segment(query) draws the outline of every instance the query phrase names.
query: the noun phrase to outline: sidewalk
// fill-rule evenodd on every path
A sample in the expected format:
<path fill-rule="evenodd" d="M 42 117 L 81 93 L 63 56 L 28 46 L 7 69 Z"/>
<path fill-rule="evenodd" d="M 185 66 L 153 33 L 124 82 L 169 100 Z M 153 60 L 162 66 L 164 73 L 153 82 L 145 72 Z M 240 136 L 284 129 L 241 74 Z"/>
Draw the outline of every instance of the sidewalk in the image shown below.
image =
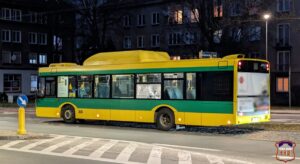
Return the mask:
<path fill-rule="evenodd" d="M 3 140 L 22 140 L 39 139 L 43 139 L 52 138 L 48 135 L 35 133 L 28 133 L 25 135 L 18 135 L 17 133 L 17 129 L 16 131 L 6 130 L 0 130 L 0 141 Z"/>
<path fill-rule="evenodd" d="M 300 114 L 300 107 L 293 107 L 289 108 L 288 106 L 272 106 L 271 109 L 271 114 Z"/>

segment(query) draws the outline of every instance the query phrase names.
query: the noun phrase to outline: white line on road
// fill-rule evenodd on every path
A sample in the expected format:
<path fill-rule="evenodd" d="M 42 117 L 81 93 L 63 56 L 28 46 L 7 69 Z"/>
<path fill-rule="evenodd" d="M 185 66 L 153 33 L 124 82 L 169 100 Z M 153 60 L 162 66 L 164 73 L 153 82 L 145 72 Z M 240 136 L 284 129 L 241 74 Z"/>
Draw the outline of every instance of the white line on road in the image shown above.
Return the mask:
<path fill-rule="evenodd" d="M 76 140 L 78 140 L 82 138 L 80 137 L 76 138 L 73 138 L 67 141 L 63 141 L 57 144 L 51 146 L 47 148 L 42 150 L 44 152 L 50 152 L 60 147 L 68 144 Z"/>
<path fill-rule="evenodd" d="M 128 161 L 132 153 L 134 152 L 138 145 L 135 143 L 129 143 L 129 145 L 124 149 L 122 151 L 118 156 L 116 159 L 118 161 Z"/>
<path fill-rule="evenodd" d="M 57 136 L 50 139 L 47 139 L 36 142 L 35 143 L 29 144 L 21 148 L 23 150 L 28 150 L 34 147 L 45 143 L 50 142 L 54 140 L 59 139 L 64 137 L 66 136 Z"/>
<path fill-rule="evenodd" d="M 161 162 L 162 147 L 157 146 L 153 146 L 153 147 L 149 156 L 147 164 L 160 164 Z"/>
<path fill-rule="evenodd" d="M 112 147 L 116 144 L 118 143 L 118 141 L 112 140 L 110 141 L 99 148 L 89 155 L 89 157 L 101 157 L 103 153 Z"/>
<path fill-rule="evenodd" d="M 192 162 L 191 153 L 187 151 L 179 151 L 178 154 L 178 160 L 179 158 L 178 164 L 192 164 Z"/>
<path fill-rule="evenodd" d="M 100 139 L 93 139 L 90 141 L 86 141 L 78 145 L 76 145 L 76 146 L 69 149 L 64 152 L 63 154 L 70 155 L 71 155 L 80 149 L 87 146 L 91 145 L 95 142 L 99 140 Z"/>
<path fill-rule="evenodd" d="M 17 141 L 13 141 L 4 145 L 0 146 L 1 149 L 5 149 L 15 145 L 19 143 L 24 142 L 24 140 L 15 140 Z"/>
<path fill-rule="evenodd" d="M 211 164 L 224 164 L 224 163 L 221 158 L 219 158 L 215 156 L 207 155 L 206 157 L 209 161 Z"/>
<path fill-rule="evenodd" d="M 163 146 L 175 148 L 183 148 L 188 149 L 201 150 L 212 151 L 219 152 L 223 150 L 214 149 L 206 148 L 194 147 L 184 146 L 176 145 L 162 144 L 154 143 L 154 145 L 161 146 Z"/>
<path fill-rule="evenodd" d="M 24 152 L 32 153 L 46 155 L 58 156 L 63 157 L 73 158 L 78 159 L 82 159 L 98 161 L 105 162 L 115 163 L 126 164 L 143 164 L 145 163 L 133 162 L 119 162 L 113 159 L 101 158 L 85 156 L 77 155 L 67 155 L 60 153 L 49 152 L 37 151 L 27 150 L 23 150 L 11 148 L 7 148 L 4 150 L 9 150 L 13 151 Z"/>

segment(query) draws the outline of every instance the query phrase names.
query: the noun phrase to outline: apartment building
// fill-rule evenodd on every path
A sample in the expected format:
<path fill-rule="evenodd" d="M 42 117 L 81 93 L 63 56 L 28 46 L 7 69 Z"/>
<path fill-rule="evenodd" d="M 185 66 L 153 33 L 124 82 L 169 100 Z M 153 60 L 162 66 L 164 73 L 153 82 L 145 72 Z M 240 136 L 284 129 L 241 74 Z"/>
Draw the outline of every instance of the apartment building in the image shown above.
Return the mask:
<path fill-rule="evenodd" d="M 111 11 L 110 19 L 115 22 L 108 25 L 106 37 L 113 40 L 116 50 L 141 49 L 146 49 L 167 51 L 174 59 L 183 58 L 195 58 L 199 57 L 199 52 L 217 52 L 219 57 L 234 53 L 242 53 L 251 58 L 267 58 L 271 63 L 271 100 L 273 104 L 282 105 L 287 105 L 289 101 L 289 95 L 291 95 L 292 103 L 296 106 L 300 101 L 300 77 L 299 71 L 300 67 L 297 63 L 299 60 L 300 47 L 297 46 L 300 33 L 299 29 L 300 1 L 294 0 L 213 0 L 209 1 L 203 0 L 194 0 L 189 1 L 177 0 L 173 1 L 167 0 L 156 0 L 146 1 L 128 0 L 122 1 L 114 0 L 106 3 L 100 10 Z M 268 46 L 267 44 L 268 55 L 266 54 L 266 20 L 262 19 L 265 13 L 271 14 L 271 18 L 268 21 Z M 291 73 L 289 77 L 289 68 L 291 68 Z"/>
<path fill-rule="evenodd" d="M 54 9 L 63 9 L 64 5 L 47 1 L 14 0 L 10 1 L 0 0 L 0 81 L 0 93 L 5 92 L 10 98 L 15 97 L 21 93 L 33 96 L 37 88 L 37 68 L 47 66 L 53 62 L 70 61 L 72 60 L 73 40 L 71 31 L 74 24 L 72 24 L 72 14 L 68 13 L 53 12 Z"/>

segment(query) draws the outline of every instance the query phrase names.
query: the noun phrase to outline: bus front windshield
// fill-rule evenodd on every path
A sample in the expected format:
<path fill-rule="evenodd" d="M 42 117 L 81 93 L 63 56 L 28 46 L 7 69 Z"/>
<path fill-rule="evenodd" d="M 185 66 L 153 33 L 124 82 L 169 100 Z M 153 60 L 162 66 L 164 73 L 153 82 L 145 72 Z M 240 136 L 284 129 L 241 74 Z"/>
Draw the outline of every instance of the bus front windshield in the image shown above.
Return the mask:
<path fill-rule="evenodd" d="M 238 94 L 237 100 L 238 106 L 238 115 L 242 116 L 246 115 L 269 114 L 270 99 L 269 96 L 269 68 L 268 63 L 264 62 L 254 61 L 240 61 L 238 64 L 238 86 L 237 91 L 238 89 L 237 96 Z"/>

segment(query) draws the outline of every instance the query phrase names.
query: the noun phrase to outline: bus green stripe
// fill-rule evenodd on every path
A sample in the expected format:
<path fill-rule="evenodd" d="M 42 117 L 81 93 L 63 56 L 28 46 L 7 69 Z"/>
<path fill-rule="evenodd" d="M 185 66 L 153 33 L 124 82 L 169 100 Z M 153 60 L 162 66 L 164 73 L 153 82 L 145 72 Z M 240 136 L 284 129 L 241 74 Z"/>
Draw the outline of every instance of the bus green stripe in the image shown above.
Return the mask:
<path fill-rule="evenodd" d="M 67 102 L 71 102 L 79 108 L 101 109 L 134 110 L 139 110 L 150 111 L 155 107 L 162 104 L 166 104 L 171 106 L 175 108 L 179 112 L 190 112 L 213 113 L 218 113 L 233 114 L 233 102 L 227 101 L 201 101 L 179 100 L 140 100 L 132 99 L 134 100 L 126 99 L 89 99 L 67 98 L 43 98 L 37 100 L 37 107 L 59 107 L 63 103 Z"/>
<path fill-rule="evenodd" d="M 146 73 L 165 72 L 186 72 L 205 71 L 233 71 L 234 67 L 232 66 L 229 66 L 225 67 L 190 67 L 170 68 L 161 68 L 141 69 L 132 69 L 112 70 L 102 70 L 88 71 L 82 70 L 83 71 L 78 71 L 58 72 L 40 72 L 39 75 L 41 76 L 68 75 L 79 75 L 98 74 L 113 74 L 136 73 Z"/>

